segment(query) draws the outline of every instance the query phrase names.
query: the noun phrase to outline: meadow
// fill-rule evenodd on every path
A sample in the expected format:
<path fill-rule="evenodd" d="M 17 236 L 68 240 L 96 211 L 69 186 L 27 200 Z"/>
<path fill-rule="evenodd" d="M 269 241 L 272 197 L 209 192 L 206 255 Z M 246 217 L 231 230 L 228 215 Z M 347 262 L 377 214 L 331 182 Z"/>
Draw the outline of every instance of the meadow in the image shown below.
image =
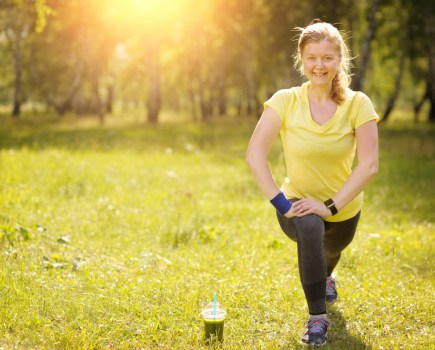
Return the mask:
<path fill-rule="evenodd" d="M 280 230 L 272 207 L 256 187 L 244 160 L 246 146 L 256 122 L 255 118 L 223 119 L 207 123 L 167 122 L 154 126 L 136 122 L 114 123 L 100 126 L 86 118 L 27 116 L 15 121 L 0 115 L 0 326 L 0 349 L 303 349 L 300 340 L 308 314 L 298 276 L 296 247 Z M 393 123 L 380 126 L 380 173 L 366 190 L 363 213 L 355 240 L 344 253 L 336 272 L 340 285 L 340 300 L 327 311 L 332 322 L 327 349 L 435 349 L 435 253 L 435 126 Z M 227 311 L 224 343 L 207 347 L 204 343 L 201 308 L 213 299 L 213 292 Z M 271 166 L 278 182 L 284 177 L 283 159 L 278 139 L 271 156 Z"/>

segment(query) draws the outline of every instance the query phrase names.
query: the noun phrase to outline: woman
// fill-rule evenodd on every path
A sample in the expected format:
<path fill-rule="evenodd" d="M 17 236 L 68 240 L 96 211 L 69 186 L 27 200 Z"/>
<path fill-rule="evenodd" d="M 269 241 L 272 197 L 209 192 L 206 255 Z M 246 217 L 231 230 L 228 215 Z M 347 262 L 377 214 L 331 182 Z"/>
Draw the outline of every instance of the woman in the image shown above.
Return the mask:
<path fill-rule="evenodd" d="M 330 324 L 326 314 L 326 301 L 333 303 L 338 297 L 332 273 L 340 258 L 341 253 L 353 239 L 360 214 L 363 198 L 363 189 L 378 171 L 378 148 L 377 123 L 379 119 L 369 98 L 361 92 L 355 92 L 349 89 L 349 52 L 338 30 L 329 23 L 317 22 L 300 29 L 295 65 L 309 80 L 301 86 L 277 91 L 265 104 L 265 108 L 249 142 L 246 159 L 253 173 L 255 181 L 276 209 L 279 223 L 285 234 L 297 244 L 299 272 L 310 315 L 302 341 L 307 344 L 317 346 L 326 344 L 327 329 Z M 280 189 L 276 183 L 268 166 L 267 156 L 277 134 L 280 133 L 285 157 L 287 177 Z M 356 150 L 358 164 L 351 170 Z"/>

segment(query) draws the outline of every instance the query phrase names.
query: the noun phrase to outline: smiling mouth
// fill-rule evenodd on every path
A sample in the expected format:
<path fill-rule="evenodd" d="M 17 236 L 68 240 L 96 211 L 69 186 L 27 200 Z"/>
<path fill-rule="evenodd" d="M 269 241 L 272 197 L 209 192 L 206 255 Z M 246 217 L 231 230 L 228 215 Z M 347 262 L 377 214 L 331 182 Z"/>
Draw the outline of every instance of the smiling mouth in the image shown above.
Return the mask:
<path fill-rule="evenodd" d="M 312 74 L 316 77 L 321 77 L 326 76 L 327 73 L 314 73 Z"/>

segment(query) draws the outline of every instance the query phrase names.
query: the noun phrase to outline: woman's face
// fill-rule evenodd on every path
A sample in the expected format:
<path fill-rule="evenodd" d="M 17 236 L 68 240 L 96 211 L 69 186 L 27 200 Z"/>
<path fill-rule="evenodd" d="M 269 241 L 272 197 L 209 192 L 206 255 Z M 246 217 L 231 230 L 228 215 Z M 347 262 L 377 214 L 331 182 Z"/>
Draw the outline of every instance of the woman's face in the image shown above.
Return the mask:
<path fill-rule="evenodd" d="M 304 73 L 310 81 L 313 86 L 319 86 L 332 87 L 332 81 L 336 75 L 341 62 L 340 53 L 336 46 L 331 42 L 327 40 L 323 40 L 319 42 L 314 42 L 306 44 L 302 51 L 302 60 Z"/>

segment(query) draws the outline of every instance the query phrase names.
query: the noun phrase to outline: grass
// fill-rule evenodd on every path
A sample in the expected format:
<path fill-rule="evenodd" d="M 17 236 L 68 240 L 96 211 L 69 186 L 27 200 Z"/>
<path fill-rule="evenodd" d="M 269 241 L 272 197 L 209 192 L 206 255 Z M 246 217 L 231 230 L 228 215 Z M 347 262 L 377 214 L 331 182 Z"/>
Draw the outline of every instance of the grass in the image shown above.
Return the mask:
<path fill-rule="evenodd" d="M 307 312 L 298 277 L 295 245 L 281 233 L 271 207 L 256 187 L 244 162 L 245 147 L 255 124 L 254 119 L 224 120 L 208 123 L 165 123 L 155 127 L 133 124 L 98 126 L 88 119 L 58 119 L 29 116 L 15 122 L 1 116 L 0 146 L 0 349 L 206 349 L 202 339 L 203 326 L 200 315 L 202 306 L 212 300 L 214 291 L 228 312 L 222 349 L 299 349 Z M 363 214 L 355 240 L 344 253 L 337 272 L 341 285 L 339 303 L 328 310 L 334 324 L 329 333 L 328 349 L 429 349 L 434 347 L 434 287 L 435 128 L 429 125 L 407 126 L 399 125 L 381 125 L 381 172 L 367 189 Z M 272 155 L 272 166 L 277 178 L 284 176 L 278 141 Z"/>

